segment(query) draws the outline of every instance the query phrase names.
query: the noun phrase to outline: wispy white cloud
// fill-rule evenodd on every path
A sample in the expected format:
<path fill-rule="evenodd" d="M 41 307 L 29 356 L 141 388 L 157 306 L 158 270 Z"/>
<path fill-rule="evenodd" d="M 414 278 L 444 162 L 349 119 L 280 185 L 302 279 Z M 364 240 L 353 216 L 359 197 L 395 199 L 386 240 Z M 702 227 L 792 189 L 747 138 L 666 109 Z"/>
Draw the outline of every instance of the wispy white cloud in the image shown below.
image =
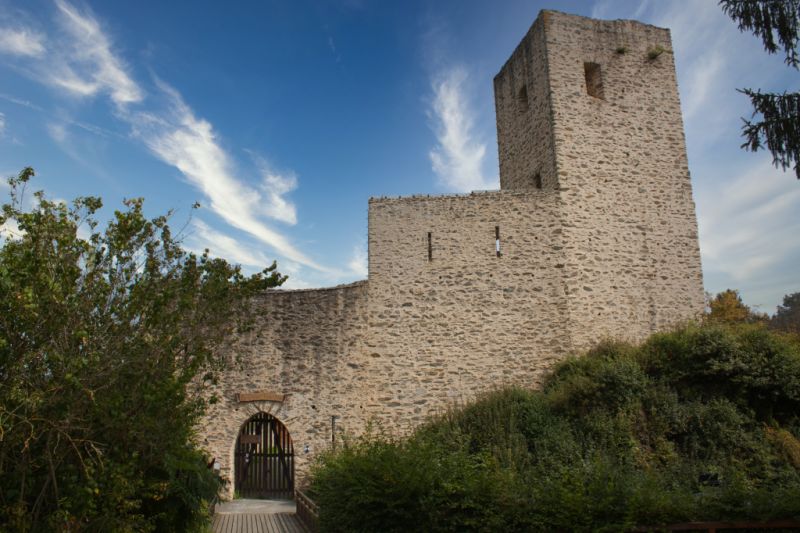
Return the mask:
<path fill-rule="evenodd" d="M 266 193 L 267 202 L 263 207 L 264 213 L 271 218 L 293 225 L 297 223 L 296 211 L 295 206 L 284 198 L 283 195 L 295 189 L 297 185 L 297 181 L 294 175 L 283 176 L 279 174 L 267 173 L 263 178 L 262 190 Z"/>
<path fill-rule="evenodd" d="M 0 137 L 4 136 L 6 125 L 6 121 L 5 116 L 1 111 L 0 114 Z"/>
<path fill-rule="evenodd" d="M 47 126 L 47 131 L 49 135 L 55 142 L 60 144 L 65 142 L 67 139 L 67 132 L 65 124 L 61 123 L 49 123 Z"/>
<path fill-rule="evenodd" d="M 106 92 L 117 106 L 142 101 L 144 92 L 128 73 L 128 68 L 113 51 L 112 43 L 88 7 L 81 10 L 64 0 L 54 0 L 58 15 L 57 19 L 61 31 L 48 36 L 46 47 L 44 35 L 28 28 L 0 28 L 0 53 L 11 54 L 30 61 L 24 71 L 30 76 L 75 96 L 84 97 Z"/>
<path fill-rule="evenodd" d="M 11 219 L 4 222 L 0 227 L 0 241 L 4 241 L 10 239 L 17 239 L 21 237 L 24 233 L 24 231 L 20 229 L 18 224 L 16 220 Z"/>
<path fill-rule="evenodd" d="M 484 161 L 486 154 L 486 144 L 475 138 L 473 119 L 473 112 L 469 105 L 466 95 L 467 71 L 462 67 L 453 67 L 436 74 L 432 82 L 433 100 L 429 113 L 438 144 L 429 153 L 433 169 L 444 186 L 452 190 L 463 192 L 480 189 L 496 188 L 498 183 L 497 177 L 487 177 L 484 172 Z"/>
<path fill-rule="evenodd" d="M 327 284 L 326 281 L 315 280 L 315 283 L 312 283 L 307 280 L 307 273 L 301 264 L 290 261 L 285 261 L 279 265 L 281 273 L 288 276 L 288 280 L 280 287 L 284 289 L 304 289 Z"/>
<path fill-rule="evenodd" d="M 81 96 L 93 95 L 102 91 L 108 93 L 114 103 L 119 106 L 143 100 L 143 92 L 136 82 L 130 77 L 124 64 L 113 52 L 111 42 L 92 13 L 87 10 L 82 12 L 64 0 L 54 0 L 60 14 L 59 21 L 62 27 L 70 38 L 67 49 L 60 53 L 62 61 L 51 64 L 52 70 L 49 74 L 49 80 L 54 84 Z"/>
<path fill-rule="evenodd" d="M 331 51 L 335 59 L 336 63 L 340 63 L 342 60 L 341 54 L 338 51 L 334 40 L 332 36 L 328 34 L 328 44 Z"/>
<path fill-rule="evenodd" d="M 797 208 L 800 203 L 800 188 L 782 172 L 778 171 L 766 161 L 723 184 L 697 191 L 701 249 L 705 269 L 711 273 L 718 272 L 741 284 L 746 284 L 755 278 L 765 279 L 772 275 L 772 269 L 782 267 L 781 263 L 794 254 L 800 254 L 800 218 Z"/>
<path fill-rule="evenodd" d="M 201 219 L 194 219 L 191 224 L 192 228 L 191 234 L 187 239 L 187 246 L 197 253 L 201 253 L 207 248 L 211 256 L 223 258 L 231 262 L 257 269 L 261 269 L 271 264 L 271 260 L 263 253 L 245 245 L 240 241 L 222 233 L 212 228 Z"/>
<path fill-rule="evenodd" d="M 615 8 L 621 4 L 610 0 L 596 0 L 592 7 L 591 18 L 604 19 L 612 18 L 612 13 L 616 11 Z M 651 0 L 640 0 L 635 9 L 631 9 L 634 3 L 626 0 L 625 9 L 629 11 L 624 14 L 619 16 L 636 20 L 642 17 L 651 5 Z"/>
<path fill-rule="evenodd" d="M 261 199 L 261 208 L 266 216 L 288 224 L 293 225 L 297 223 L 296 206 L 284 197 L 297 188 L 297 176 L 292 172 L 278 172 L 262 157 L 250 150 L 247 150 L 260 172 L 262 179 L 260 188 L 264 195 Z"/>
<path fill-rule="evenodd" d="M 687 10 L 683 4 L 674 2 L 659 3 L 653 6 L 643 2 L 637 11 L 640 15 L 647 7 L 654 7 L 654 15 L 656 25 L 670 28 L 675 46 L 676 62 L 680 69 L 684 119 L 688 122 L 694 120 L 698 113 L 707 111 L 709 105 L 714 105 L 713 100 L 718 99 L 721 93 L 732 92 L 732 86 L 724 87 L 726 79 L 725 72 L 730 66 L 725 60 L 729 58 L 730 36 L 735 28 L 714 2 L 697 3 Z M 710 125 L 706 121 L 705 128 L 707 133 Z"/>
<path fill-rule="evenodd" d="M 106 90 L 118 107 L 118 115 L 132 125 L 135 136 L 142 140 L 151 152 L 162 161 L 176 168 L 207 197 L 211 209 L 230 225 L 254 236 L 284 257 L 319 270 L 326 270 L 293 246 L 286 237 L 266 225 L 260 218 L 264 216 L 291 223 L 297 222 L 294 207 L 282 197 L 297 185 L 294 176 L 283 176 L 273 173 L 266 174 L 262 187 L 266 195 L 266 203 L 260 193 L 235 176 L 235 166 L 230 156 L 222 147 L 211 123 L 196 116 L 177 90 L 158 79 L 156 85 L 167 102 L 166 109 L 157 113 L 149 111 L 129 110 L 126 104 L 142 100 L 144 95 L 138 84 L 129 77 L 121 60 L 112 52 L 109 38 L 105 35 L 96 19 L 88 12 L 82 13 L 63 0 L 55 0 L 63 19 L 62 24 L 73 39 L 73 58 L 83 71 L 71 70 L 61 72 L 62 80 L 79 93 L 93 87 L 95 91 Z"/>
<path fill-rule="evenodd" d="M 348 265 L 350 272 L 360 277 L 368 277 L 368 256 L 366 248 L 363 242 L 354 246 L 352 255 Z"/>
<path fill-rule="evenodd" d="M 610 9 L 610 2 L 607 0 L 597 0 L 592 7 L 591 18 L 603 19 L 608 18 L 608 14 Z"/>
<path fill-rule="evenodd" d="M 633 19 L 637 20 L 642 17 L 647 10 L 651 7 L 651 0 L 641 0 L 640 4 L 634 12 L 632 16 Z"/>
<path fill-rule="evenodd" d="M 144 142 L 151 152 L 164 162 L 177 168 L 191 184 L 200 189 L 210 201 L 210 208 L 232 226 L 254 236 L 288 259 L 319 270 L 327 270 L 309 258 L 289 242 L 287 238 L 269 227 L 261 219 L 261 194 L 235 177 L 232 161 L 227 153 L 221 146 L 211 124 L 202 118 L 198 118 L 176 90 L 161 81 L 157 81 L 158 86 L 167 98 L 168 104 L 166 111 L 158 114 L 139 112 L 125 114 L 126 119 L 133 125 L 135 135 Z M 286 192 L 286 184 L 282 184 L 282 192 Z"/>
<path fill-rule="evenodd" d="M 70 127 L 78 125 L 72 120 L 67 118 L 63 119 L 54 118 L 46 124 L 47 134 L 63 153 L 96 175 L 106 178 L 109 176 L 109 172 L 105 169 L 98 156 L 99 147 L 96 143 L 94 139 L 74 135 Z"/>
<path fill-rule="evenodd" d="M 59 24 L 62 30 L 55 47 L 33 63 L 42 80 L 78 96 L 107 95 L 115 105 L 115 116 L 131 126 L 134 137 L 142 141 L 152 154 L 165 163 L 178 169 L 190 184 L 202 191 L 212 211 L 230 225 L 255 237 L 282 257 L 322 272 L 333 272 L 315 262 L 295 247 L 286 237 L 266 224 L 264 219 L 272 219 L 291 224 L 297 223 L 296 208 L 285 196 L 297 186 L 297 179 L 291 172 L 277 173 L 264 164 L 260 186 L 252 186 L 238 176 L 235 161 L 223 147 L 211 123 L 196 115 L 177 90 L 156 78 L 154 98 L 145 99 L 145 92 L 133 78 L 126 64 L 113 50 L 112 40 L 103 30 L 100 23 L 88 8 L 79 9 L 66 0 L 55 0 Z M 109 133 L 84 123 L 63 118 L 48 125 L 48 133 L 55 142 L 72 157 L 79 158 L 72 145 L 67 124 L 79 127 L 98 135 Z M 216 238 L 217 247 L 232 250 L 229 242 Z M 29 102 L 2 95 L 5 99 L 33 107 Z M 203 234 L 210 237 L 210 228 L 206 226 Z M 157 102 L 165 102 L 160 109 Z"/>
<path fill-rule="evenodd" d="M 45 53 L 45 39 L 43 35 L 28 28 L 8 28 L 0 28 L 0 53 L 4 53 L 18 56 L 39 57 Z"/>
<path fill-rule="evenodd" d="M 62 122 L 57 127 L 66 127 L 67 124 L 76 127 L 100 137 L 119 137 L 117 138 L 127 137 L 117 132 L 101 127 L 97 125 L 72 118 L 69 114 L 61 110 L 54 113 L 51 111 L 47 111 L 42 107 L 27 100 L 6 94 L 0 93 L 0 99 L 35 111 L 41 113 L 47 113 L 49 119 L 55 117 Z M 49 127 L 56 123 L 50 122 L 48 126 Z"/>
<path fill-rule="evenodd" d="M 0 99 L 13 103 L 17 105 L 25 107 L 39 111 L 45 111 L 42 107 L 27 100 L 20 98 L 15 97 L 11 95 L 0 93 Z"/>

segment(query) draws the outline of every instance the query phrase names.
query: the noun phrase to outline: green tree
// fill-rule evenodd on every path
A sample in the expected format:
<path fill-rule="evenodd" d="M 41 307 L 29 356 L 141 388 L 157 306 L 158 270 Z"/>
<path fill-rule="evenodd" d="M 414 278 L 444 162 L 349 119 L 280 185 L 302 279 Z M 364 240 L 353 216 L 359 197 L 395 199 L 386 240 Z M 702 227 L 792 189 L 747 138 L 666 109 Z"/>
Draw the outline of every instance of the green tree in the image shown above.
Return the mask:
<path fill-rule="evenodd" d="M 767 319 L 766 315 L 754 311 L 742 301 L 741 297 L 738 290 L 727 289 L 712 297 L 708 296 L 706 320 L 715 323 L 725 323 L 729 324 L 761 322 Z"/>
<path fill-rule="evenodd" d="M 775 329 L 800 334 L 800 291 L 796 293 L 785 295 L 783 299 L 783 305 L 778 306 L 777 313 L 770 319 L 770 326 Z"/>
<path fill-rule="evenodd" d="M 94 217 L 102 203 L 97 197 L 78 198 L 71 206 L 51 201 L 37 191 L 33 209 L 23 210 L 25 188 L 34 172 L 28 167 L 10 181 L 10 201 L 1 207 L 0 226 L 18 226 L 17 235 L 5 239 L 0 250 L 0 530 L 27 531 L 91 530 L 96 531 L 187 531 L 202 523 L 207 503 L 218 491 L 218 477 L 207 467 L 203 453 L 194 442 L 194 428 L 204 407 L 202 386 L 223 363 L 216 349 L 233 329 L 246 326 L 247 304 L 254 293 L 279 285 L 285 280 L 273 265 L 250 277 L 223 260 L 184 252 L 168 226 L 169 215 L 147 219 L 140 199 L 127 200 L 101 232 Z M 89 230 L 87 239 L 77 236 L 80 225 Z"/>
<path fill-rule="evenodd" d="M 753 110 L 751 120 L 744 119 L 743 136 L 746 140 L 742 147 L 755 152 L 763 148 L 770 151 L 775 166 L 785 170 L 792 167 L 800 180 L 800 92 L 762 93 L 760 89 L 739 89 L 751 99 Z M 800 67 L 800 56 L 797 51 L 800 40 L 800 0 L 720 0 L 723 11 L 735 21 L 741 31 L 750 31 L 762 40 L 765 50 L 772 54 L 782 50 L 785 54 L 785 63 L 796 70 Z M 761 120 L 754 120 L 759 115 Z"/>

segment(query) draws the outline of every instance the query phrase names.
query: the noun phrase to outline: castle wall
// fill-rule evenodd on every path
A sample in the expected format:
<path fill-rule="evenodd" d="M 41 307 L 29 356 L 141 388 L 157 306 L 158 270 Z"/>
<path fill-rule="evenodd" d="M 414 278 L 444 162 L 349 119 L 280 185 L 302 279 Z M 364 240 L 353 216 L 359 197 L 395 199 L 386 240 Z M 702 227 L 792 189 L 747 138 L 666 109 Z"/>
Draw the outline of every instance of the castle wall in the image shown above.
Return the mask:
<path fill-rule="evenodd" d="M 695 211 L 691 189 L 676 76 L 669 30 L 631 21 L 602 21 L 545 11 L 539 19 L 544 21 L 553 113 L 554 138 L 565 229 L 567 284 L 571 323 L 577 346 L 586 346 L 603 335 L 638 340 L 675 322 L 699 315 L 703 309 L 703 290 Z M 602 98 L 589 95 L 585 63 L 600 65 Z M 649 57 L 650 51 L 663 50 L 656 58 Z"/>
<path fill-rule="evenodd" d="M 681 112 L 669 30 L 631 21 L 602 21 L 544 10 L 495 80 L 502 189 L 520 189 L 529 186 L 524 177 L 536 174 L 547 159 L 557 175 L 553 184 L 561 197 L 565 247 L 566 295 L 569 307 L 569 325 L 576 347 L 584 347 L 605 336 L 635 340 L 703 312 L 702 279 L 694 203 L 692 199 Z M 514 99 L 525 79 L 529 101 L 534 93 L 537 104 L 526 111 Z"/>
<path fill-rule="evenodd" d="M 567 305 L 564 297 L 562 229 L 557 214 L 560 208 L 557 195 L 551 191 L 521 192 L 495 191 L 467 195 L 370 200 L 369 216 L 369 270 L 368 297 L 369 337 L 365 347 L 373 364 L 369 379 L 376 393 L 370 404 L 370 412 L 393 429 L 403 432 L 419 424 L 431 413 L 474 397 L 477 393 L 505 385 L 515 384 L 529 387 L 537 385 L 543 372 L 568 351 L 571 343 L 565 325 Z M 495 231 L 500 226 L 501 256 L 496 255 Z M 428 256 L 428 235 L 430 231 L 432 258 Z"/>
<path fill-rule="evenodd" d="M 269 412 L 287 426 L 294 444 L 297 479 L 304 479 L 314 453 L 329 448 L 331 441 L 331 415 L 341 416 L 337 423 L 356 433 L 361 431 L 366 420 L 363 393 L 370 386 L 361 379 L 363 344 L 365 336 L 367 287 L 365 281 L 349 285 L 325 289 L 267 292 L 255 302 L 253 327 L 248 331 L 237 335 L 226 350 L 230 365 L 219 377 L 219 384 L 208 390 L 219 398 L 218 403 L 211 405 L 200 428 L 204 438 L 201 443 L 221 466 L 221 475 L 232 481 L 233 451 L 241 425 L 251 416 L 259 411 Z M 237 402 L 236 394 L 266 391 L 287 395 L 283 402 Z M 232 497 L 234 488 L 229 484 L 227 496 Z M 309 445 L 309 454 L 304 453 L 304 445 Z"/>
<path fill-rule="evenodd" d="M 600 21 L 546 11 L 538 19 L 495 80 L 502 190 L 459 195 L 371 199 L 369 205 L 369 280 L 346 286 L 302 291 L 270 291 L 258 300 L 254 328 L 232 339 L 228 354 L 239 359 L 212 389 L 222 400 L 210 408 L 203 431 L 206 446 L 221 464 L 223 475 L 229 476 L 238 428 L 257 410 L 270 412 L 287 425 L 295 444 L 298 481 L 307 474 L 310 458 L 331 444 L 331 416 L 337 416 L 337 430 L 358 435 L 371 420 L 395 434 L 406 434 L 432 414 L 475 397 L 480 392 L 507 385 L 535 387 L 556 361 L 605 337 L 636 340 L 703 312 L 703 287 L 696 225 L 669 31 L 630 21 Z M 236 393 L 271 391 L 287 395 L 283 402 L 237 402 Z M 647 57 L 657 46 L 664 50 L 655 57 Z M 528 106 L 519 98 L 523 86 Z M 495 246 L 499 231 L 500 256 Z"/>
<path fill-rule="evenodd" d="M 544 26 L 538 18 L 495 79 L 494 84 L 501 190 L 528 190 L 537 188 L 536 175 L 540 176 L 542 189 L 556 189 L 557 181 L 552 126 L 552 113 L 549 90 L 545 44 Z"/>

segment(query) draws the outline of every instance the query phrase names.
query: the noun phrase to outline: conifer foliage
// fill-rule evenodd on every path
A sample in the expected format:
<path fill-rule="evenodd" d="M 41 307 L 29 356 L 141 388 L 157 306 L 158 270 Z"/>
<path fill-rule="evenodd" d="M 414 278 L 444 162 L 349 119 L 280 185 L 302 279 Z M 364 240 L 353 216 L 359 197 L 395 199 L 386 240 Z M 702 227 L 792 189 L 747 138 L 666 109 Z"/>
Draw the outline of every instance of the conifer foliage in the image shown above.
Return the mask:
<path fill-rule="evenodd" d="M 746 140 L 742 147 L 755 152 L 765 147 L 773 155 L 773 164 L 783 169 L 793 168 L 800 180 L 800 92 L 764 93 L 759 89 L 739 89 L 749 97 L 753 106 L 753 116 L 750 120 L 744 119 L 743 136 Z M 785 63 L 796 70 L 800 67 L 798 48 L 800 41 L 800 0 L 720 0 L 721 8 L 736 22 L 741 31 L 750 31 L 762 40 L 765 50 L 770 53 L 785 52 Z"/>

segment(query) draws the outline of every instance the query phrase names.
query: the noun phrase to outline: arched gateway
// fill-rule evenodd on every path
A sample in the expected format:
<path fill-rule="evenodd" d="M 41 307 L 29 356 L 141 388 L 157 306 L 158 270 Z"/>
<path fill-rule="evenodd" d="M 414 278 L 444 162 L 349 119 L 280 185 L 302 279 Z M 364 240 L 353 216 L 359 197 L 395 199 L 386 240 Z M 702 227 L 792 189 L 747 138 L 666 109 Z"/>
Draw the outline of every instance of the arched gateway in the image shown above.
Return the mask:
<path fill-rule="evenodd" d="M 239 496 L 255 498 L 292 498 L 294 489 L 294 456 L 292 440 L 287 429 L 278 419 L 267 413 L 260 412 L 253 416 L 241 427 L 236 443 L 234 455 L 235 462 L 234 479 L 234 487 Z"/>

